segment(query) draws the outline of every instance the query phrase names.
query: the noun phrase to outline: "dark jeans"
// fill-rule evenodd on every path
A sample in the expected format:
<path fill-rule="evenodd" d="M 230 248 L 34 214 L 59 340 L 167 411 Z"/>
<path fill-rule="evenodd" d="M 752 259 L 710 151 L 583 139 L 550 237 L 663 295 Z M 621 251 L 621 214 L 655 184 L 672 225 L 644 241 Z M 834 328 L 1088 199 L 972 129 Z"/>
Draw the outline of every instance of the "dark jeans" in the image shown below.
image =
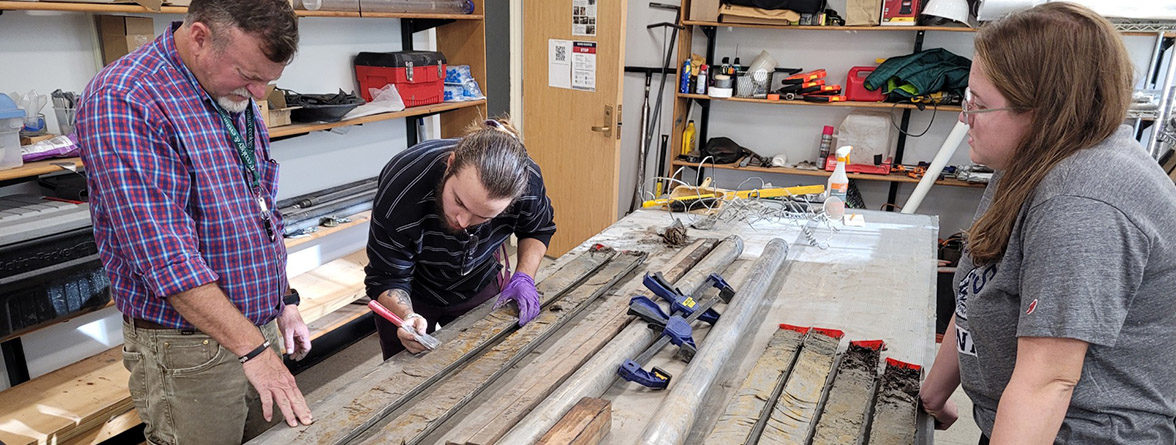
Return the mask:
<path fill-rule="evenodd" d="M 424 317 L 429 326 L 426 332 L 433 333 L 437 324 L 446 325 L 495 296 L 501 291 L 496 280 L 492 280 L 484 288 L 468 300 L 454 305 L 443 307 L 433 306 L 413 299 L 413 305 L 414 311 Z M 374 318 L 384 360 L 386 360 L 405 349 L 397 335 L 397 327 L 382 317 L 376 316 Z"/>

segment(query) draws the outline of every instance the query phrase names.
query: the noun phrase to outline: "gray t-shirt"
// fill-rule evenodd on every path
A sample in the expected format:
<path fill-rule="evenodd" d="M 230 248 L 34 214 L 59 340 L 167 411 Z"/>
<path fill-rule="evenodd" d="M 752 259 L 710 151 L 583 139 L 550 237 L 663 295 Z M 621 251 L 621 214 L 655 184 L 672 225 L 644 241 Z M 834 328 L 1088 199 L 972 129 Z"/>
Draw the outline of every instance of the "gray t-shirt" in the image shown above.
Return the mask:
<path fill-rule="evenodd" d="M 1022 207 L 1002 259 L 998 263 L 977 268 L 965 252 L 956 273 L 956 340 L 963 388 L 974 403 L 974 418 L 985 434 L 991 434 L 999 399 L 1011 376 L 1017 353 L 1017 336 L 1075 338 L 1089 343 L 1080 379 L 1073 392 L 1069 409 L 1057 436 L 1056 443 L 1176 443 L 1176 187 L 1133 138 L 1131 128 L 1124 126 L 1108 139 L 1061 162 L 1038 186 L 1029 203 Z M 989 206 L 997 177 L 984 193 L 977 216 Z"/>

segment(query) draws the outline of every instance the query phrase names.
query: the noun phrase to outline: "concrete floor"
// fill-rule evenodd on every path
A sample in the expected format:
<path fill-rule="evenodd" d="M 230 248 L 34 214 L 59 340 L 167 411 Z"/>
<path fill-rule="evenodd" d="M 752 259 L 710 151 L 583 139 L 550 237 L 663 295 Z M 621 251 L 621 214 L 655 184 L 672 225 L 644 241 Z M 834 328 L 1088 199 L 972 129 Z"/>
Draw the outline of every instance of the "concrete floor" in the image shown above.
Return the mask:
<path fill-rule="evenodd" d="M 973 420 L 972 413 L 972 405 L 970 400 L 962 389 L 957 388 L 950 399 L 955 402 L 958 408 L 960 416 L 958 420 L 947 430 L 935 432 L 935 443 L 941 445 L 973 445 L 977 443 L 981 434 L 980 430 Z"/>

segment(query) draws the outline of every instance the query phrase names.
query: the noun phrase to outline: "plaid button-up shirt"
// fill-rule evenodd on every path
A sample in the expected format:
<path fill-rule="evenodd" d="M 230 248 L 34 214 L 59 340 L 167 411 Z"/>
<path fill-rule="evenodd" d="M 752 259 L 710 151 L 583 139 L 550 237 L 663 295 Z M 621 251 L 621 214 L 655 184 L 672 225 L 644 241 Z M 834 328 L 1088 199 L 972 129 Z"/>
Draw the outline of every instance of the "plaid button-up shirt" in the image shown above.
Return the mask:
<path fill-rule="evenodd" d="M 177 52 L 173 35 L 178 23 L 155 40 L 106 67 L 87 85 L 77 116 L 76 134 L 86 168 L 94 233 L 102 261 L 111 280 L 113 297 L 119 310 L 129 316 L 181 329 L 193 327 L 169 303 L 166 297 L 215 281 L 237 308 L 256 325 L 266 324 L 280 313 L 282 296 L 288 287 L 286 272 L 286 250 L 281 238 L 271 242 L 260 218 L 256 197 L 259 193 L 274 210 L 278 164 L 269 157 L 268 133 L 256 109 L 256 153 L 261 190 L 254 192 L 236 149 L 214 107 L 213 99 L 202 89 Z M 282 233 L 281 215 L 273 211 L 276 234 Z M 235 117 L 237 126 L 244 135 L 245 113 Z"/>

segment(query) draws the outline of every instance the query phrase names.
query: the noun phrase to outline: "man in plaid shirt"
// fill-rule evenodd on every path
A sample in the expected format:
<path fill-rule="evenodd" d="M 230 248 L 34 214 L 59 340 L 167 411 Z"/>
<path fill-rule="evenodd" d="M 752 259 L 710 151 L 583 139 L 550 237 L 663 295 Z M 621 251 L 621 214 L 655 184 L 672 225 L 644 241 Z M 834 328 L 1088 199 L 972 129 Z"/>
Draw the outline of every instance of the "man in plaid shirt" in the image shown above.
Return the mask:
<path fill-rule="evenodd" d="M 131 373 L 129 388 L 149 443 L 240 443 L 264 431 L 273 419 L 273 402 L 291 427 L 312 422 L 311 414 L 294 379 L 280 358 L 279 339 L 293 356 L 302 357 L 310 348 L 309 334 L 297 308 L 297 294 L 288 289 L 281 217 L 274 209 L 278 164 L 269 158 L 268 133 L 251 99 L 262 97 L 267 83 L 277 79 L 295 52 L 298 40 L 296 16 L 286 0 L 193 0 L 183 24 L 177 23 L 155 40 L 106 67 L 87 86 L 78 115 L 77 134 L 87 171 L 95 236 L 118 309 L 124 314 L 124 364 Z"/>

